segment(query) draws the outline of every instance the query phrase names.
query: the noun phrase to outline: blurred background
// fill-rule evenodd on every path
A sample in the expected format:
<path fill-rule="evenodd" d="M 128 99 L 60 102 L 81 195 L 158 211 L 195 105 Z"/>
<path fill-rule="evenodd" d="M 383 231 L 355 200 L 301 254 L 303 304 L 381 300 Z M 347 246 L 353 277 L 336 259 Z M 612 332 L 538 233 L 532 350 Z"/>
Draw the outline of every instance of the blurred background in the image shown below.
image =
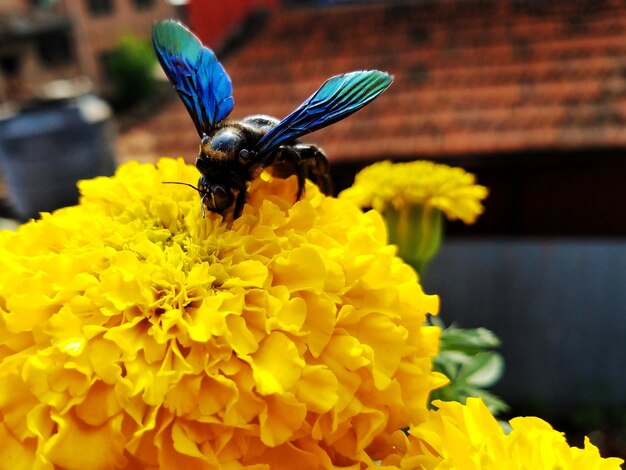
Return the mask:
<path fill-rule="evenodd" d="M 283 118 L 331 75 L 353 70 L 376 68 L 392 73 L 396 81 L 386 93 L 356 115 L 302 140 L 319 144 L 329 157 L 337 191 L 349 186 L 359 168 L 382 159 L 404 160 L 427 159 L 465 168 L 491 189 L 484 214 L 475 225 L 449 224 L 442 249 L 422 279 L 427 292 L 441 294 L 443 320 L 464 327 L 486 326 L 502 339 L 507 372 L 494 390 L 511 405 L 511 415 L 532 414 L 547 418 L 579 444 L 588 433 L 607 455 L 626 456 L 626 2 L 620 0 L 449 0 L 396 1 L 164 0 L 1 0 L 0 11 L 0 217 L 20 221 L 77 201 L 76 180 L 114 172 L 115 165 L 130 160 L 153 162 L 162 156 L 182 157 L 192 164 L 197 153 L 198 137 L 189 116 L 157 66 L 148 38 L 153 21 L 168 17 L 180 18 L 217 52 L 233 81 L 235 102 L 234 119 L 261 112 Z"/>

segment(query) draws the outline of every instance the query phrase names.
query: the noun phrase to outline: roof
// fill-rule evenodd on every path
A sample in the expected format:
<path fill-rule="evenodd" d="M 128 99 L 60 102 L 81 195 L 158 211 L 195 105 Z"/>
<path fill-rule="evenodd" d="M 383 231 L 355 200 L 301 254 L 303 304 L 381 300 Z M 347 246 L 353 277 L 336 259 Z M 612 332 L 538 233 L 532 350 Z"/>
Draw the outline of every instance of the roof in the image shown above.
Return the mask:
<path fill-rule="evenodd" d="M 531 1 L 527 0 L 439 1 L 434 2 L 370 4 L 274 11 L 263 29 L 223 62 L 233 81 L 235 102 L 234 119 L 259 112 L 283 118 L 330 76 L 352 70 L 376 68 L 392 73 L 396 79 L 390 89 L 357 114 L 303 139 L 321 145 L 332 161 L 429 157 L 577 148 L 626 147 L 626 4 L 618 0 Z M 191 162 L 197 152 L 198 139 L 192 123 L 178 99 L 167 105 L 163 112 L 134 129 L 121 140 L 132 158 L 152 155 L 183 155 Z"/>

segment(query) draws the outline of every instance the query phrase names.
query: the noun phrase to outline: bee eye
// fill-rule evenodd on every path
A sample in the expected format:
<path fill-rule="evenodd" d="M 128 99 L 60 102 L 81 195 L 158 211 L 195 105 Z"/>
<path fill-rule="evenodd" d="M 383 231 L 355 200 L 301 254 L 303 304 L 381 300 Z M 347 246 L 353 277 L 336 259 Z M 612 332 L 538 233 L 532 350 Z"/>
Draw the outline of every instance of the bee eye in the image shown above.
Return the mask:
<path fill-rule="evenodd" d="M 239 159 L 242 164 L 247 164 L 250 160 L 251 156 L 250 152 L 246 149 L 243 149 L 239 151 Z"/>
<path fill-rule="evenodd" d="M 203 175 L 199 178 L 197 186 L 199 190 L 199 192 L 203 194 L 207 192 L 208 186 L 207 182 L 206 177 L 207 176 Z"/>
<path fill-rule="evenodd" d="M 209 192 L 207 203 L 209 210 L 220 213 L 225 210 L 233 203 L 234 197 L 231 191 L 229 191 L 224 187 L 220 185 L 214 185 Z"/>

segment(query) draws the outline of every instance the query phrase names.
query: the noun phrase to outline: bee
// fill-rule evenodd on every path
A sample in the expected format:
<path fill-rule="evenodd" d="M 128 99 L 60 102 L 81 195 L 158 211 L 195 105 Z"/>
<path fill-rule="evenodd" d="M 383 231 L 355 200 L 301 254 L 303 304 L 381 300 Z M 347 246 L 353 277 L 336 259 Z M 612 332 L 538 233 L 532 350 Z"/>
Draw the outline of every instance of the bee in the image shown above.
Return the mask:
<path fill-rule="evenodd" d="M 301 143 L 298 139 L 304 135 L 339 121 L 367 105 L 390 86 L 392 78 L 389 74 L 375 70 L 351 72 L 331 77 L 316 91 L 288 116 L 281 120 L 261 114 L 247 117 L 241 120 L 226 120 L 234 106 L 231 79 L 211 49 L 202 45 L 201 41 L 183 25 L 171 19 L 153 24 L 152 43 L 159 62 L 193 120 L 200 139 L 199 153 L 194 164 L 201 174 L 197 187 L 184 183 L 199 192 L 203 217 L 207 210 L 223 215 L 234 205 L 233 220 L 241 216 L 246 200 L 249 184 L 265 169 L 275 177 L 287 178 L 295 174 L 298 185 L 296 201 L 304 194 L 305 178 L 313 179 L 326 194 L 330 191 L 329 165 L 327 157 L 317 146 Z"/>

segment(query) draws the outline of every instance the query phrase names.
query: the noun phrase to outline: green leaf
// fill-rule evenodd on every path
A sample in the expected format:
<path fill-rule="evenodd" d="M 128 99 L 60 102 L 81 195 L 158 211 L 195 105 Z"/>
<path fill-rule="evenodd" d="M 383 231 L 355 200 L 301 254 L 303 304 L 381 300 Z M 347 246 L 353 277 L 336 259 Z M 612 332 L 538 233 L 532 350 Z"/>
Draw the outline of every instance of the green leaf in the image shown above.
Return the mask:
<path fill-rule="evenodd" d="M 441 339 L 442 349 L 451 349 L 469 352 L 477 352 L 484 349 L 496 348 L 500 346 L 500 341 L 493 332 L 484 328 L 466 329 L 462 329 L 451 326 L 443 330 Z"/>
<path fill-rule="evenodd" d="M 465 382 L 471 385 L 479 387 L 489 387 L 496 383 L 502 376 L 504 369 L 504 360 L 500 354 L 492 351 L 479 352 L 471 358 L 471 360 L 463 365 L 457 379 Z"/>
<path fill-rule="evenodd" d="M 483 389 L 496 383 L 502 376 L 504 369 L 504 361 L 502 355 L 491 349 L 499 347 L 500 341 L 492 332 L 484 328 L 468 329 L 457 328 L 453 325 L 447 328 L 441 318 L 432 316 L 428 319 L 430 324 L 442 328 L 441 345 L 439 354 L 435 357 L 433 362 L 435 370 L 444 374 L 450 379 L 450 383 L 446 386 L 433 392 L 431 399 L 439 399 L 464 403 L 468 397 L 480 397 L 494 415 L 508 409 L 508 405 L 498 397 Z"/>

